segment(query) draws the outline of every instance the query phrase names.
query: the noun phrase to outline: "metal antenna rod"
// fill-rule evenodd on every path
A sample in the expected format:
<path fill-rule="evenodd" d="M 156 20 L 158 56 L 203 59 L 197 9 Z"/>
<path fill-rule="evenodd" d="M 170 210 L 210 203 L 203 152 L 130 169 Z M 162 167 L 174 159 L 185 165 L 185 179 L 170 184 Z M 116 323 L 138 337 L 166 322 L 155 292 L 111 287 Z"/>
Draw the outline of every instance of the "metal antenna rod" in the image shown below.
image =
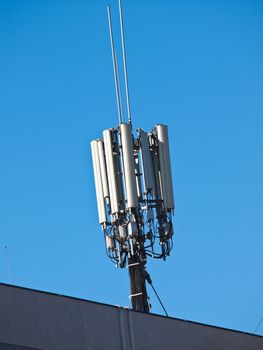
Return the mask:
<path fill-rule="evenodd" d="M 115 88 L 116 92 L 116 96 L 118 112 L 119 123 L 121 123 L 123 119 L 121 104 L 120 102 L 119 87 L 117 75 L 117 69 L 115 52 L 114 45 L 112 29 L 111 15 L 110 11 L 110 7 L 108 4 L 107 6 L 108 20 L 110 36 L 111 47 L 113 66 L 114 74 Z"/>
<path fill-rule="evenodd" d="M 263 320 L 263 318 L 261 318 L 260 322 L 258 324 L 253 333 L 256 334 L 256 332 L 261 324 Z"/>
<path fill-rule="evenodd" d="M 120 88 L 120 79 L 118 67 L 118 63 L 116 51 L 115 52 L 115 56 L 116 68 L 117 80 L 118 84 L 118 88 L 119 100 L 120 106 L 121 120 L 122 118 L 121 122 L 123 123 L 123 111 L 122 100 Z"/>
<path fill-rule="evenodd" d="M 128 79 L 127 68 L 126 57 L 125 42 L 123 26 L 123 22 L 122 7 L 121 0 L 118 0 L 119 7 L 120 23 L 121 34 L 122 48 L 123 59 L 124 69 L 125 86 L 126 94 L 126 98 L 128 117 L 128 121 L 131 125 L 131 121 L 130 102 L 129 96 Z"/>
<path fill-rule="evenodd" d="M 12 283 L 11 276 L 11 271 L 9 261 L 8 251 L 8 247 L 6 244 L 4 247 L 5 253 L 6 263 L 8 275 L 8 280 L 10 285 Z"/>

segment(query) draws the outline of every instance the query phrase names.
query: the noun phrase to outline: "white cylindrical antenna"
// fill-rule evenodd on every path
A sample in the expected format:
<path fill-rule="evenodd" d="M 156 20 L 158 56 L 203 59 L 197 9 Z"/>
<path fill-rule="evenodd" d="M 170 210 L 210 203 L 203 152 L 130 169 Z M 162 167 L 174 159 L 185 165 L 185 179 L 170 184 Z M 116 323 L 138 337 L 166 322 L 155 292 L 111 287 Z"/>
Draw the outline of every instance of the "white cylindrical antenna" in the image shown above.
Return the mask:
<path fill-rule="evenodd" d="M 6 264 L 7 268 L 8 278 L 9 284 L 12 284 L 11 274 L 11 270 L 10 265 L 8 251 L 8 246 L 6 245 L 4 246 L 5 254 Z"/>
<path fill-rule="evenodd" d="M 170 156 L 169 148 L 168 131 L 168 126 L 159 124 L 156 127 L 156 132 L 158 141 L 159 155 L 160 174 L 161 182 L 161 186 L 164 208 L 167 209 L 174 209 L 174 204 L 173 189 L 171 169 Z"/>
<path fill-rule="evenodd" d="M 124 33 L 123 22 L 122 7 L 121 0 L 118 0 L 119 7 L 120 25 L 121 33 L 122 49 L 123 59 L 124 71 L 125 85 L 126 97 L 127 109 L 128 117 L 128 121 L 131 125 L 131 121 L 130 102 L 129 94 L 128 81 L 127 66 L 126 57 L 125 42 Z"/>
<path fill-rule="evenodd" d="M 142 165 L 143 174 L 144 192 L 147 193 L 153 190 L 154 188 L 153 166 L 153 164 L 149 148 L 148 137 L 147 133 L 140 129 L 139 131 L 140 143 L 140 149 Z"/>
<path fill-rule="evenodd" d="M 91 142 L 92 157 L 93 163 L 93 167 L 95 184 L 98 212 L 100 225 L 106 223 L 107 219 L 106 218 L 106 214 L 104 200 L 103 190 L 101 174 L 99 159 L 98 147 L 98 143 L 96 140 Z"/>
<path fill-rule="evenodd" d="M 109 130 L 104 130 L 103 134 L 105 151 L 108 180 L 110 196 L 111 210 L 111 214 L 113 214 L 119 212 L 119 205 L 121 197 L 119 182 L 120 182 L 118 178 L 118 177 L 122 176 L 116 171 L 116 161 L 113 153 L 112 130 L 108 129 Z"/>
<path fill-rule="evenodd" d="M 135 174 L 135 167 L 133 149 L 133 142 L 131 128 L 131 124 L 122 123 L 120 126 L 121 141 L 122 145 L 123 163 L 126 192 L 127 208 L 138 208 L 138 201 L 136 181 Z"/>
<path fill-rule="evenodd" d="M 114 72 L 114 76 L 115 88 L 117 105 L 119 122 L 120 124 L 123 120 L 122 108 L 121 101 L 120 90 L 118 77 L 117 75 L 118 73 L 116 59 L 116 55 L 114 47 L 113 33 L 112 28 L 111 15 L 110 11 L 110 7 L 108 4 L 107 6 L 108 19 L 110 38 L 111 48 L 112 56 L 113 68 Z"/>
<path fill-rule="evenodd" d="M 100 140 L 98 142 L 98 147 L 99 161 L 101 173 L 102 182 L 103 192 L 104 198 L 110 197 L 109 196 L 109 191 L 107 174 L 105 158 L 104 147 L 103 142 L 104 141 Z"/>

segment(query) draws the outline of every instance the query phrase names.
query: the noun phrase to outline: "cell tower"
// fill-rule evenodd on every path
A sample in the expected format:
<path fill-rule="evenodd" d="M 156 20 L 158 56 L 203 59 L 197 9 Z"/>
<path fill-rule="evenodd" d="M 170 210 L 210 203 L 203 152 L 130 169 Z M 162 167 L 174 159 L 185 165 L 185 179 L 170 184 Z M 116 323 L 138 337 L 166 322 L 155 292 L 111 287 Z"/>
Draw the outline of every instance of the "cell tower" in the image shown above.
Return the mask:
<path fill-rule="evenodd" d="M 120 23 L 123 63 L 128 121 L 124 122 L 117 57 L 114 47 L 110 8 L 108 4 L 107 8 L 114 75 L 119 122 L 117 127 L 109 129 L 103 131 L 103 137 L 91 142 L 91 146 L 98 210 L 99 221 L 105 236 L 106 251 L 109 258 L 120 268 L 128 267 L 130 279 L 131 291 L 130 297 L 133 309 L 146 312 L 150 311 L 146 287 L 146 280 L 151 284 L 152 282 L 149 275 L 146 271 L 147 256 L 165 260 L 170 254 L 173 245 L 172 241 L 173 231 L 172 217 L 174 213 L 174 202 L 168 136 L 168 126 L 157 124 L 149 133 L 139 128 L 136 137 L 132 129 L 127 70 L 121 0 L 118 0 L 119 6 Z"/>

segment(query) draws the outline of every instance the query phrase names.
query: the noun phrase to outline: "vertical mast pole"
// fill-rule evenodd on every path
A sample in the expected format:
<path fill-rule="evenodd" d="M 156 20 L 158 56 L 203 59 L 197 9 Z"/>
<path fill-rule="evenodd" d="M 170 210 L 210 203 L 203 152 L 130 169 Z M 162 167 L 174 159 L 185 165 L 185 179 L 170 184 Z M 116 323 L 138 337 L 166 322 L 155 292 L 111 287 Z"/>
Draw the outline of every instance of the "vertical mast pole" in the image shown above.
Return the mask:
<path fill-rule="evenodd" d="M 124 71 L 125 86 L 126 96 L 127 109 L 128 117 L 128 121 L 131 125 L 131 121 L 130 102 L 129 94 L 128 81 L 127 66 L 126 59 L 125 40 L 124 35 L 123 22 L 122 7 L 121 0 L 118 0 L 119 7 L 120 23 L 121 34 L 122 48 Z"/>
<path fill-rule="evenodd" d="M 116 58 L 115 53 L 113 36 L 112 29 L 111 15 L 110 11 L 110 7 L 108 4 L 107 6 L 108 19 L 110 38 L 111 46 L 112 58 L 114 74 L 115 88 L 116 92 L 116 96 L 118 112 L 119 123 L 121 123 L 123 121 L 123 117 L 121 103 L 119 91 L 120 91 L 118 79 L 117 74 L 117 69 Z"/>
<path fill-rule="evenodd" d="M 130 296 L 133 309 L 138 311 L 149 312 L 149 307 L 147 291 L 146 287 L 145 274 L 145 267 L 146 261 L 137 246 L 133 256 L 132 254 L 128 259 L 128 263 L 130 282 L 131 295 Z M 121 0 L 118 0 L 119 10 L 120 24 L 121 36 L 122 50 L 124 73 L 126 99 L 128 119 L 128 123 L 131 124 L 131 120 L 130 101 L 129 92 L 128 77 L 127 68 L 126 53 L 124 31 L 123 18 L 122 9 L 122 5 Z"/>
<path fill-rule="evenodd" d="M 145 266 L 146 262 L 142 262 L 140 259 L 140 255 L 138 251 L 128 259 L 128 265 L 130 281 L 130 288 L 131 292 L 130 297 L 133 310 L 149 313 L 150 309 L 149 307 L 147 291 L 146 287 L 145 272 Z"/>
<path fill-rule="evenodd" d="M 123 124 L 123 110 L 122 101 L 120 85 L 120 79 L 118 67 L 118 61 L 116 51 L 113 53 L 115 54 L 116 70 L 116 74 L 118 85 L 119 102 L 120 106 L 120 111 L 122 120 L 121 121 Z"/>

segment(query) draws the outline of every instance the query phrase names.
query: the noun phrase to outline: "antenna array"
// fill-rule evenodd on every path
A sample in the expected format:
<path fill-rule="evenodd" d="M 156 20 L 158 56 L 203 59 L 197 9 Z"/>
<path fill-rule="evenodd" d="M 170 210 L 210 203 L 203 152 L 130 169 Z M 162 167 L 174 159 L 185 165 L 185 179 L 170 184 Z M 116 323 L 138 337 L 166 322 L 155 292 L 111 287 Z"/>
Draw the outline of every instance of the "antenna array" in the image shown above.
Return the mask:
<path fill-rule="evenodd" d="M 123 268 L 128 266 L 131 280 L 131 295 L 133 308 L 142 311 L 149 311 L 148 299 L 145 284 L 146 275 L 145 266 L 147 256 L 165 259 L 171 253 L 173 230 L 172 218 L 174 210 L 174 201 L 168 135 L 168 126 L 157 124 L 150 133 L 138 128 L 136 136 L 132 132 L 125 46 L 121 0 L 119 0 L 119 6 L 125 86 L 128 119 L 128 123 L 124 122 L 118 70 L 117 57 L 114 46 L 110 7 L 107 7 L 111 46 L 119 124 L 116 128 L 104 130 L 102 138 L 92 141 L 91 146 L 96 192 L 99 218 L 99 222 L 104 233 L 107 254 L 117 267 Z"/>
<path fill-rule="evenodd" d="M 137 137 L 133 136 L 130 124 L 122 122 L 117 128 L 105 130 L 102 138 L 91 142 L 94 173 L 99 216 L 99 221 L 104 232 L 108 257 L 120 267 L 125 267 L 129 256 L 134 254 L 147 255 L 157 258 L 165 258 L 169 255 L 172 248 L 172 238 L 173 232 L 172 217 L 174 205 L 171 169 L 169 153 L 168 128 L 164 125 L 156 125 L 149 134 L 141 129 L 137 129 Z"/>

